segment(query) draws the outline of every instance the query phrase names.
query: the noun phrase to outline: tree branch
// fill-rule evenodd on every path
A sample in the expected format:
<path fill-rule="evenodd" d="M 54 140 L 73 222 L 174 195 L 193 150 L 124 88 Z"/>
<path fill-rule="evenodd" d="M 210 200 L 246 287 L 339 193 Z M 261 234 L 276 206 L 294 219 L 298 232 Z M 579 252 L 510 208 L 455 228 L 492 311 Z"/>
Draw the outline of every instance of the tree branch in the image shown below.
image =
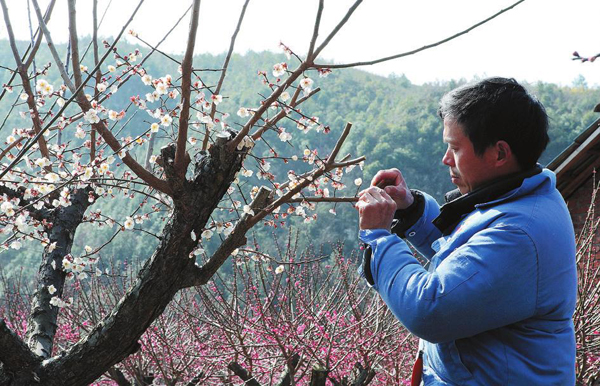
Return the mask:
<path fill-rule="evenodd" d="M 229 363 L 228 368 L 229 369 L 241 379 L 243 380 L 245 385 L 250 386 L 262 386 L 250 375 L 249 375 L 247 371 L 240 365 L 236 362 L 233 362 Z"/>
<path fill-rule="evenodd" d="M 182 62 L 182 80 L 181 89 L 182 107 L 180 113 L 176 152 L 175 154 L 174 167 L 181 179 L 185 178 L 185 174 L 189 161 L 186 163 L 186 150 L 187 136 L 189 121 L 189 116 L 191 92 L 191 77 L 193 60 L 193 56 L 198 26 L 198 22 L 200 6 L 200 0 L 194 0 L 189 30 L 187 46 L 184 58 Z"/>
<path fill-rule="evenodd" d="M 253 225 L 248 221 L 252 218 L 252 214 L 247 213 L 238 221 L 233 230 L 221 244 L 211 257 L 208 262 L 201 267 L 195 266 L 192 270 L 188 271 L 188 278 L 182 284 L 184 288 L 206 284 L 223 264 L 235 249 L 245 244 L 247 240 L 245 234 Z M 260 211 L 268 205 L 272 191 L 266 187 L 261 187 L 250 205 L 252 211 Z"/>
<path fill-rule="evenodd" d="M 315 23 L 313 33 L 308 52 L 307 57 L 307 58 L 311 58 L 314 52 L 314 50 L 319 31 L 320 24 L 324 6 L 324 0 L 319 0 L 318 10 L 317 11 L 317 15 L 315 19 Z"/>
<path fill-rule="evenodd" d="M 252 127 L 259 121 L 264 113 L 279 96 L 309 67 L 307 62 L 303 62 L 288 78 L 283 84 L 276 88 L 268 98 L 262 102 L 261 106 L 248 121 L 236 136 L 229 144 L 230 151 L 233 151 L 237 146 L 249 132 Z"/>
<path fill-rule="evenodd" d="M 282 109 L 273 117 L 265 122 L 265 124 L 252 135 L 252 139 L 256 141 L 257 139 L 261 138 L 264 133 L 271 127 L 275 126 L 279 121 L 287 115 L 286 109 Z M 289 107 L 295 109 L 299 105 L 317 93 L 322 89 L 319 88 L 315 88 L 307 95 L 296 102 L 296 98 L 292 98 Z M 300 93 L 300 88 L 297 88 L 296 94 Z"/>
<path fill-rule="evenodd" d="M 26 69 L 22 61 L 17 48 L 16 43 L 5 0 L 1 0 L 0 3 L 2 7 L 6 26 L 9 37 L 10 44 L 17 67 L 17 69 L 22 81 L 22 85 L 27 96 L 27 105 L 31 111 L 33 127 L 36 134 L 42 134 L 42 129 L 41 122 L 34 95 L 30 83 Z M 50 158 L 46 142 L 44 137 L 40 135 L 36 137 L 39 145 L 40 152 L 43 157 Z M 51 166 L 47 166 L 45 170 L 52 171 Z"/>
<path fill-rule="evenodd" d="M 76 9 L 75 4 L 76 0 L 68 0 L 69 24 L 69 34 L 70 38 L 71 54 L 73 77 L 75 81 L 75 87 L 80 87 L 82 84 L 82 78 L 79 55 L 78 40 L 76 18 Z M 86 97 L 82 94 L 77 98 L 84 98 Z"/>
<path fill-rule="evenodd" d="M 34 60 L 38 50 L 41 44 L 43 34 L 39 26 L 36 32 L 37 36 L 34 46 L 33 46 L 28 58 L 24 64 L 24 66 L 27 70 L 31 64 Z M 50 19 L 56 0 L 52 0 L 48 6 L 46 10 L 45 15 L 43 19 L 46 26 Z"/>
<path fill-rule="evenodd" d="M 472 26 L 456 34 L 444 39 L 417 49 L 394 55 L 371 61 L 357 62 L 345 64 L 334 64 L 332 65 L 316 64 L 312 68 L 344 68 L 362 66 L 371 65 L 410 55 L 438 46 L 461 36 L 492 20 L 502 14 L 512 9 L 526 0 L 520 0 L 506 8 L 501 10 L 495 14 L 484 20 L 475 24 Z"/>
<path fill-rule="evenodd" d="M 333 150 L 329 156 L 326 161 L 326 165 L 330 165 L 335 162 L 335 159 L 347 137 L 351 129 L 352 125 L 349 121 L 346 125 L 342 134 L 336 143 L 336 144 Z"/>
<path fill-rule="evenodd" d="M 354 4 L 350 7 L 344 17 L 321 44 L 315 51 L 313 55 L 307 59 L 311 64 L 315 62 L 314 61 L 318 56 L 322 50 L 326 47 L 333 38 L 346 23 L 357 8 L 361 4 L 363 0 L 356 0 Z"/>
<path fill-rule="evenodd" d="M 24 369 L 33 369 L 41 363 L 41 359 L 35 356 L 18 336 L 6 326 L 5 320 L 0 319 L 0 347 L 3 347 L 0 351 L 0 360 L 4 365 L 6 370 L 13 372 L 21 371 Z"/>
<path fill-rule="evenodd" d="M 242 22 L 244 17 L 249 0 L 246 0 L 244 4 L 235 30 L 231 38 L 229 49 L 223 65 L 220 77 L 215 90 L 214 94 L 219 94 L 226 75 L 230 59 L 234 49 L 236 39 L 241 27 Z M 202 150 L 206 150 L 208 145 L 209 133 L 207 128 L 205 135 L 202 146 Z M 213 103 L 210 114 L 211 121 L 214 121 L 214 117 L 216 112 L 216 105 Z"/>

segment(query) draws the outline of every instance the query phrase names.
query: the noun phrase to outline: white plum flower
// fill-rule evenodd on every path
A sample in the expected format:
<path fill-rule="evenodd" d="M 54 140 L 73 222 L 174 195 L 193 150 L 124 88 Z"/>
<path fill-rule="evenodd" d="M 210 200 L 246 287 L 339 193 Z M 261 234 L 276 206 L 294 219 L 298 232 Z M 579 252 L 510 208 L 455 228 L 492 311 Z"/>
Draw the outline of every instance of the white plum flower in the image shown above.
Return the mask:
<path fill-rule="evenodd" d="M 51 172 L 53 173 L 49 173 L 45 175 L 46 180 L 50 182 L 50 183 L 54 183 L 58 181 L 60 177 L 59 176 L 58 174 Z"/>
<path fill-rule="evenodd" d="M 168 114 L 166 114 L 161 117 L 160 118 L 161 124 L 164 126 L 170 126 L 172 122 L 172 117 Z"/>
<path fill-rule="evenodd" d="M 155 122 L 151 124 L 150 128 L 150 132 L 155 133 L 159 131 L 159 124 Z"/>
<path fill-rule="evenodd" d="M 50 301 L 49 303 L 53 306 L 61 308 L 64 307 L 65 303 L 59 297 L 55 296 L 53 296 Z"/>
<path fill-rule="evenodd" d="M 279 77 L 284 74 L 285 74 L 287 68 L 287 64 L 284 62 L 280 63 L 278 63 L 273 66 L 273 76 L 278 77 Z"/>
<path fill-rule="evenodd" d="M 103 92 L 108 88 L 108 85 L 104 82 L 100 82 L 102 83 L 98 83 L 96 87 L 98 91 L 102 93 Z"/>
<path fill-rule="evenodd" d="M 307 95 L 311 92 L 313 83 L 314 83 L 312 79 L 308 78 L 303 78 L 300 82 L 300 86 L 302 89 L 305 95 Z"/>
<path fill-rule="evenodd" d="M 204 239 L 210 239 L 212 237 L 213 233 L 213 231 L 209 229 L 207 229 L 202 232 L 201 237 Z"/>
<path fill-rule="evenodd" d="M 222 95 L 213 94 L 211 97 L 211 99 L 215 105 L 217 105 L 221 103 L 223 99 Z"/>
<path fill-rule="evenodd" d="M 35 165 L 41 168 L 45 167 L 50 165 L 51 163 L 46 157 L 42 157 L 40 158 L 39 158 L 34 161 Z"/>
<path fill-rule="evenodd" d="M 84 249 L 88 254 L 92 252 L 93 248 L 91 246 L 87 245 L 84 248 Z"/>
<path fill-rule="evenodd" d="M 124 224 L 125 229 L 132 230 L 134 226 L 134 222 L 133 218 L 128 216 L 125 221 Z"/>
<path fill-rule="evenodd" d="M 168 85 L 164 82 L 158 82 L 155 86 L 156 91 L 159 95 L 163 95 L 167 93 L 168 91 Z"/>
<path fill-rule="evenodd" d="M 110 73 L 111 71 L 111 73 L 116 71 L 116 67 L 112 65 L 108 65 L 107 68 Z"/>
<path fill-rule="evenodd" d="M 284 102 L 290 99 L 290 94 L 286 91 L 285 91 L 281 93 L 280 98 L 283 102 Z"/>
<path fill-rule="evenodd" d="M 109 110 L 108 114 L 108 118 L 113 121 L 117 120 L 119 115 L 119 113 L 113 110 Z"/>
<path fill-rule="evenodd" d="M 0 205 L 0 209 L 5 213 L 6 213 L 13 210 L 14 206 L 11 201 L 5 201 Z"/>
<path fill-rule="evenodd" d="M 243 118 L 246 117 L 248 117 L 250 114 L 247 108 L 243 107 L 239 107 L 241 108 L 237 111 L 237 115 Z"/>
<path fill-rule="evenodd" d="M 22 101 L 26 101 L 28 98 L 28 94 L 26 93 L 21 93 L 19 97 Z"/>
<path fill-rule="evenodd" d="M 18 250 L 22 247 L 22 243 L 19 241 L 15 241 L 10 244 L 10 248 L 17 250 Z"/>
<path fill-rule="evenodd" d="M 81 127 L 77 127 L 77 129 L 75 135 L 78 138 L 83 139 L 85 137 L 86 133 Z"/>
<path fill-rule="evenodd" d="M 280 133 L 279 135 L 279 139 L 284 142 L 288 141 L 292 139 L 292 135 L 290 133 L 286 132 L 284 128 L 282 128 Z"/>
<path fill-rule="evenodd" d="M 152 77 L 148 74 L 146 74 L 141 77 L 142 82 L 146 85 L 151 85 L 152 83 Z"/>
<path fill-rule="evenodd" d="M 84 119 L 88 122 L 94 124 L 92 123 L 97 123 L 101 120 L 100 119 L 95 109 L 89 109 L 84 115 Z"/>
<path fill-rule="evenodd" d="M 84 181 L 86 181 L 90 179 L 93 175 L 93 168 L 91 167 L 86 167 L 85 171 L 84 172 L 81 176 L 81 180 Z"/>
<path fill-rule="evenodd" d="M 54 285 L 50 285 L 46 288 L 48 289 L 48 293 L 51 295 L 53 295 L 57 290 Z"/>
<path fill-rule="evenodd" d="M 362 184 L 362 180 L 361 178 L 357 178 L 354 180 L 354 184 L 357 186 L 360 186 Z"/>
<path fill-rule="evenodd" d="M 285 268 L 283 265 L 279 265 L 275 270 L 276 275 L 277 274 L 280 274 L 284 272 Z"/>

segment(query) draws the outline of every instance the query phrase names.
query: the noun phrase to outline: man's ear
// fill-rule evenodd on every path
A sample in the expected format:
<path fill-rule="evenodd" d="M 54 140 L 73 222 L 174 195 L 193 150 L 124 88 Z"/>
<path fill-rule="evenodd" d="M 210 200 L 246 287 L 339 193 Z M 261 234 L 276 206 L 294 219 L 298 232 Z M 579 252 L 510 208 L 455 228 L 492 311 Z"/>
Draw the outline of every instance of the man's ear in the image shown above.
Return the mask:
<path fill-rule="evenodd" d="M 505 141 L 501 140 L 496 143 L 495 147 L 496 151 L 496 162 L 497 166 L 501 166 L 514 161 L 514 153 L 513 155 L 510 145 Z"/>

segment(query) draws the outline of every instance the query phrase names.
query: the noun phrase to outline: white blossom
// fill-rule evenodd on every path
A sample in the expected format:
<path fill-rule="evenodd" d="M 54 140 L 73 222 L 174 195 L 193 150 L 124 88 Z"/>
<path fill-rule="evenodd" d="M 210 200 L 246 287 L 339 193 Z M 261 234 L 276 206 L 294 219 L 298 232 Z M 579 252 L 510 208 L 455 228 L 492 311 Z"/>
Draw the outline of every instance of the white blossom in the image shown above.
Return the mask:
<path fill-rule="evenodd" d="M 100 119 L 95 109 L 89 109 L 84 115 L 84 119 L 88 122 L 94 124 L 92 123 L 97 123 L 101 120 Z"/>
<path fill-rule="evenodd" d="M 134 222 L 133 218 L 128 216 L 125 221 L 124 224 L 125 229 L 132 230 L 134 226 Z"/>

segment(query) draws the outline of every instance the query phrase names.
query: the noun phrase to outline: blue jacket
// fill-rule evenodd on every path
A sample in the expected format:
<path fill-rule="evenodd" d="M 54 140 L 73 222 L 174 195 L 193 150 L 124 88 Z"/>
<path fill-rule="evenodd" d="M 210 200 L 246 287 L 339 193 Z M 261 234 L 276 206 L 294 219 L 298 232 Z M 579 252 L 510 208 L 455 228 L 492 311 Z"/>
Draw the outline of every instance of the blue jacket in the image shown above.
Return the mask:
<path fill-rule="evenodd" d="M 430 263 L 427 271 L 416 259 L 404 240 L 384 229 L 360 230 L 360 239 L 372 247 L 370 266 L 375 288 L 395 315 L 408 330 L 421 339 L 420 346 L 423 351 L 424 373 L 424 385 L 575 385 L 575 339 L 572 318 L 576 302 L 577 286 L 574 233 L 570 216 L 563 199 L 555 187 L 555 174 L 545 169 L 541 173 L 525 179 L 522 185 L 497 199 L 475 206 L 475 210 L 465 216 L 448 236 L 444 236 L 431 222 L 441 210 L 433 198 L 425 194 L 425 207 L 423 215 L 406 233 L 407 239 Z"/>

